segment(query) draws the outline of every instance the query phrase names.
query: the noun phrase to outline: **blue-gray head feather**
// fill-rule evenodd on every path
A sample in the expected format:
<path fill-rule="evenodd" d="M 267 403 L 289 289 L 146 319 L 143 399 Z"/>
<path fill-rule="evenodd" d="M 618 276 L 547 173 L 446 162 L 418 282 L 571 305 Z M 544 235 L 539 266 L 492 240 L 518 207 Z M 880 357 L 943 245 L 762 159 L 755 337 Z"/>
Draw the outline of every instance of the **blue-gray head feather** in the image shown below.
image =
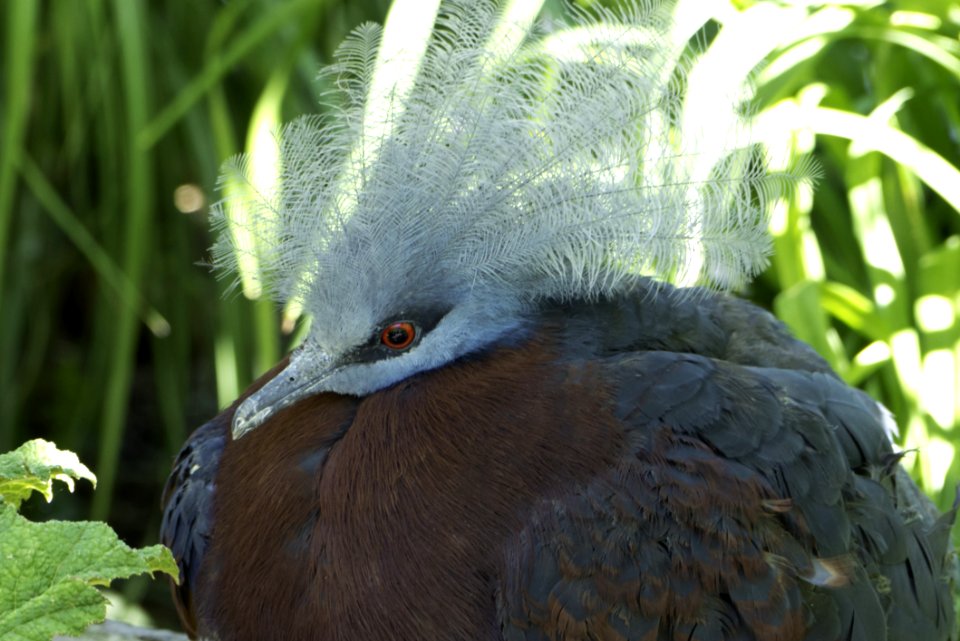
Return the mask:
<path fill-rule="evenodd" d="M 686 68 L 677 46 L 664 38 L 669 26 L 666 9 L 641 1 L 621 11 L 575 12 L 563 38 L 540 26 L 518 38 L 508 30 L 496 30 L 499 8 L 494 2 L 455 0 L 444 4 L 412 89 L 373 113 L 367 103 L 380 30 L 375 26 L 360 27 L 341 48 L 332 69 L 341 101 L 324 116 L 301 118 L 280 133 L 280 176 L 275 190 L 246 201 L 265 283 L 280 301 L 300 300 L 314 324 L 290 379 L 309 384 L 309 392 L 369 393 L 424 369 L 440 366 L 509 332 L 529 309 L 545 299 L 593 299 L 629 290 L 641 275 L 725 287 L 738 285 L 764 265 L 768 251 L 765 210 L 782 179 L 768 176 L 747 150 L 733 147 L 705 173 L 694 140 L 685 140 L 678 126 Z M 447 314 L 421 343 L 404 355 L 377 362 L 349 363 L 349 352 L 369 340 L 384 322 L 426 308 L 442 309 Z M 243 253 L 226 229 L 215 251 L 217 267 L 232 270 Z M 245 412 L 263 421 L 265 402 L 255 401 Z M 493 33 L 504 34 L 503 46 L 490 40 Z M 243 174 L 242 160 L 230 172 Z M 720 101 L 716 109 L 738 108 Z M 215 212 L 223 220 L 223 204 Z"/>

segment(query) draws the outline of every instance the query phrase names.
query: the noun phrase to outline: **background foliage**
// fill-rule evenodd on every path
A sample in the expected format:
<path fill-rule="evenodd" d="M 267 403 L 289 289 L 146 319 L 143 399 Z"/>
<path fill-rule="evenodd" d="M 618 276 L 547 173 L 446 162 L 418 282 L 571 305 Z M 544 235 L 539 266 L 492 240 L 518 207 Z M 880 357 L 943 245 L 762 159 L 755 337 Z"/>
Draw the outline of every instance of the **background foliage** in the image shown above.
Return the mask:
<path fill-rule="evenodd" d="M 0 5 L 0 423 L 0 453 L 34 436 L 46 437 L 90 462 L 101 483 L 95 496 L 82 491 L 57 505 L 27 504 L 27 513 L 108 519 L 131 544 L 153 543 L 159 522 L 159 495 L 172 457 L 191 430 L 226 404 L 289 348 L 291 330 L 271 303 L 229 294 L 203 267 L 211 241 L 205 218 L 221 161 L 237 152 L 258 150 L 272 126 L 317 109 L 317 72 L 349 29 L 365 20 L 383 21 L 389 0 L 254 0 L 145 2 L 129 0 L 15 1 Z M 771 224 L 776 250 L 770 267 L 746 294 L 777 313 L 829 360 L 841 375 L 885 402 L 897 415 L 903 446 L 919 449 L 904 462 L 935 502 L 949 504 L 960 475 L 960 213 L 960 1 L 912 0 L 834 2 L 690 0 L 679 2 L 678 18 L 693 25 L 694 40 L 713 51 L 709 79 L 734 82 L 755 71 L 763 135 L 784 154 L 813 153 L 824 173 L 816 189 L 777 209 Z M 158 602 L 150 608 L 170 623 L 162 588 L 132 581 L 127 596 Z M 548 0 L 547 10 L 558 14 L 559 0 Z"/>

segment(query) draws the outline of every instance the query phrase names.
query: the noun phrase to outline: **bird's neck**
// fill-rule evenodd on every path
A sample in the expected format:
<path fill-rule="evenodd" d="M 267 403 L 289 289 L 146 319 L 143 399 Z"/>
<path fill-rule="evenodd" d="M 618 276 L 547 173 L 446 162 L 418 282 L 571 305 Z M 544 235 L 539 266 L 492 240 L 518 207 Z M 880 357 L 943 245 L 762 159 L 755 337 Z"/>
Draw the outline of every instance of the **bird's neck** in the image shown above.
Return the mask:
<path fill-rule="evenodd" d="M 205 572 L 206 592 L 218 597 L 200 605 L 201 615 L 211 621 L 230 621 L 230 629 L 218 629 L 220 639 L 269 638 L 272 625 L 290 626 L 285 639 L 499 639 L 495 578 L 504 574 L 504 557 L 531 509 L 585 481 L 592 471 L 612 461 L 621 445 L 602 394 L 577 392 L 594 383 L 582 364 L 569 368 L 556 362 L 555 349 L 540 339 L 517 349 L 502 349 L 423 374 L 360 400 L 327 394 L 304 401 L 225 449 L 218 481 L 216 524 Z"/>

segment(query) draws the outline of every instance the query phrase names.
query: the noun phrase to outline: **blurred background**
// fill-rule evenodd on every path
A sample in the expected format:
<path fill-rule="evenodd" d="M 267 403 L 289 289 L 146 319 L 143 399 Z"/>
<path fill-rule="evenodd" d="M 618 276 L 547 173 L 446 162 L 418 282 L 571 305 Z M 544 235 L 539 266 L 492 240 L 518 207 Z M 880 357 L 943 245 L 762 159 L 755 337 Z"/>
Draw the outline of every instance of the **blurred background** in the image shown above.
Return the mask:
<path fill-rule="evenodd" d="M 49 505 L 34 500 L 24 511 L 33 518 L 105 519 L 133 546 L 157 542 L 161 490 L 175 453 L 193 428 L 215 414 L 288 350 L 298 327 L 270 302 L 212 276 L 206 264 L 212 239 L 207 220 L 221 162 L 237 153 L 270 154 L 271 132 L 282 123 L 317 110 L 321 86 L 316 74 L 351 28 L 367 20 L 383 22 L 390 0 L 113 0 L 8 0 L 0 9 L 0 452 L 41 436 L 78 453 L 99 477 L 97 491 L 83 485 Z M 960 474 L 960 140 L 960 0 L 911 0 L 831 2 L 722 0 L 680 0 L 675 8 L 710 81 L 731 86 L 751 74 L 757 90 L 758 129 L 771 148 L 789 157 L 813 154 L 822 171 L 818 186 L 777 207 L 770 218 L 775 252 L 769 268 L 744 294 L 773 311 L 822 354 L 846 380 L 884 402 L 896 415 L 907 468 L 941 509 L 952 503 Z M 116 586 L 130 604 L 141 604 L 158 625 L 176 627 L 164 584 L 140 578 Z M 546 15 L 561 15 L 561 1 L 546 0 Z"/>

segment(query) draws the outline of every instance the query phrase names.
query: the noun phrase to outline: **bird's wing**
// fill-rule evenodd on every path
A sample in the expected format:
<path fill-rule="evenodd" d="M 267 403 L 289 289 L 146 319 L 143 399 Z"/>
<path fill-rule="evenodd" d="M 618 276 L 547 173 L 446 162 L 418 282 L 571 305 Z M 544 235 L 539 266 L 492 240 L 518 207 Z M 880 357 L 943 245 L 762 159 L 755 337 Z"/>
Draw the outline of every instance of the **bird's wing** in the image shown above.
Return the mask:
<path fill-rule="evenodd" d="M 173 586 L 174 601 L 185 630 L 194 638 L 197 633 L 193 596 L 199 572 L 213 531 L 214 520 L 215 480 L 224 448 L 230 438 L 231 424 L 236 407 L 247 397 L 262 387 L 288 364 L 287 357 L 248 387 L 233 404 L 193 432 L 177 456 L 171 473 L 166 482 L 162 498 L 163 514 L 160 533 L 161 542 L 170 548 L 180 570 L 180 583 Z"/>
<path fill-rule="evenodd" d="M 602 364 L 611 380 L 619 381 L 613 393 L 617 417 L 624 425 L 627 447 L 621 460 L 589 484 L 542 504 L 508 547 L 498 600 L 504 637 L 508 640 L 567 640 L 754 639 L 758 641 L 798 639 L 946 639 L 953 629 L 950 589 L 944 576 L 945 536 L 955 512 L 936 522 L 917 516 L 924 508 L 895 487 L 907 480 L 896 473 L 896 458 L 884 433 L 884 414 L 876 404 L 827 373 L 746 366 L 693 354 L 650 351 L 610 357 Z"/>
<path fill-rule="evenodd" d="M 180 568 L 180 583 L 173 586 L 174 601 L 184 627 L 191 636 L 196 635 L 196 623 L 192 597 L 197 577 L 213 528 L 213 505 L 215 490 L 215 479 L 221 455 L 228 438 L 231 412 L 224 412 L 194 431 L 176 458 L 173 470 L 167 481 L 163 495 L 163 515 L 160 535 L 162 543 L 170 548 Z"/>

